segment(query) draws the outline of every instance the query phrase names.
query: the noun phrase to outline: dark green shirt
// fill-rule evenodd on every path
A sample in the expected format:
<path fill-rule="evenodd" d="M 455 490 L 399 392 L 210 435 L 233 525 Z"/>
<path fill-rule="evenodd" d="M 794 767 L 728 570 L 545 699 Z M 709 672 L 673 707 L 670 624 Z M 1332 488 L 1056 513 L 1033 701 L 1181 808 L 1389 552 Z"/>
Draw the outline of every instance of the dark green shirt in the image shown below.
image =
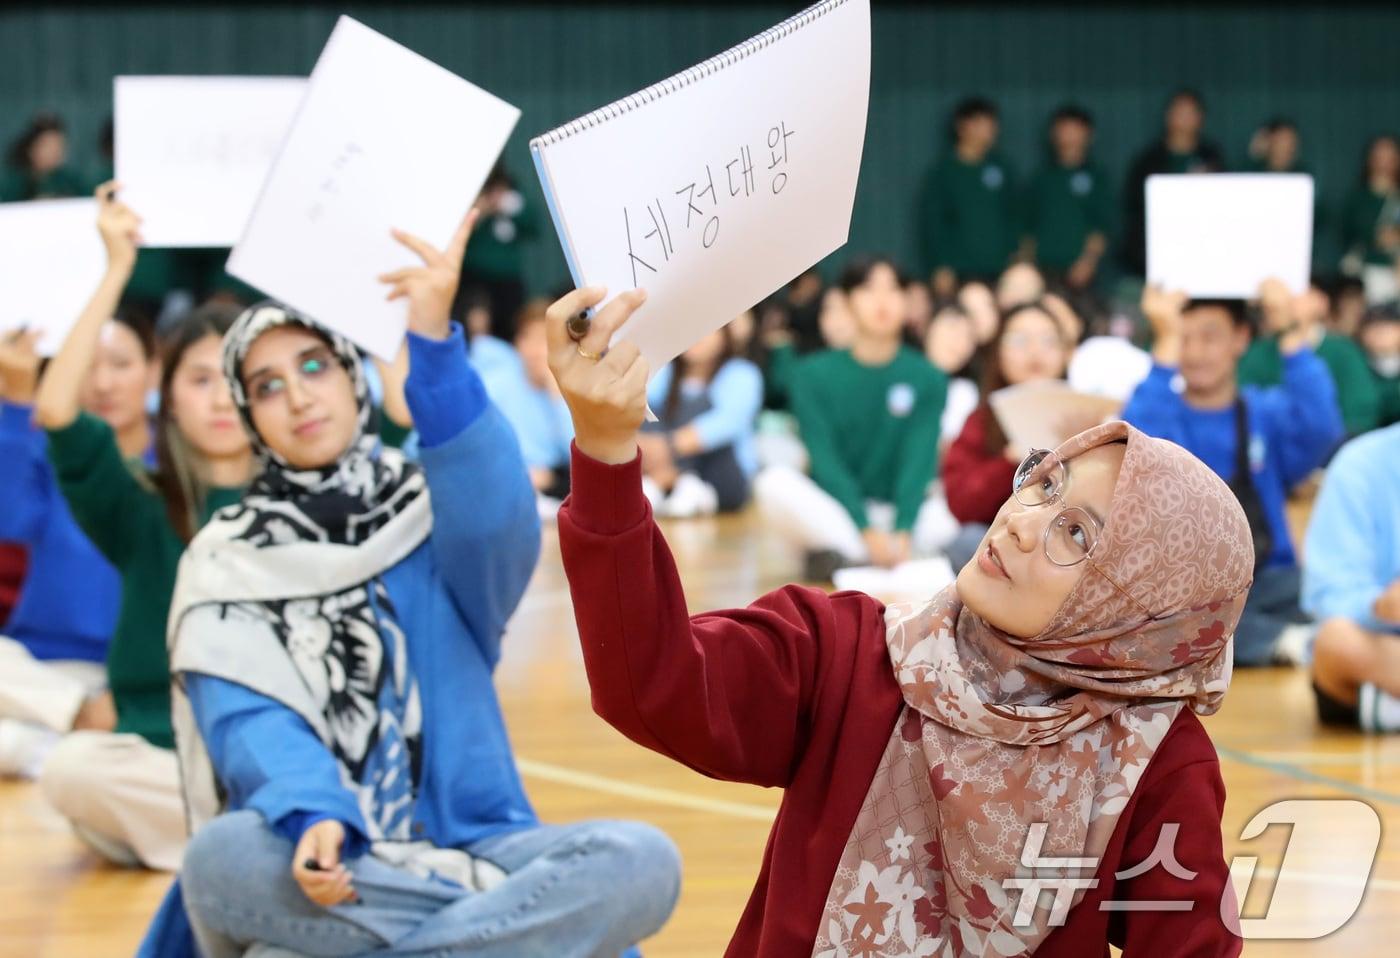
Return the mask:
<path fill-rule="evenodd" d="M 85 180 L 75 171 L 66 167 L 60 167 L 35 180 L 30 172 L 12 169 L 6 170 L 0 178 L 0 201 L 25 201 L 38 199 L 82 197 L 90 193 Z"/>
<path fill-rule="evenodd" d="M 940 421 L 946 398 L 947 377 L 917 351 L 902 346 L 893 360 L 881 367 L 862 366 L 848 351 L 827 350 L 799 360 L 792 376 L 792 404 L 810 457 L 812 478 L 844 507 L 860 529 L 867 529 L 866 500 L 889 502 L 896 507 L 896 530 L 911 530 L 936 471 Z"/>
<path fill-rule="evenodd" d="M 122 583 L 121 607 L 107 659 L 108 678 L 118 714 L 117 732 L 138 734 L 157 747 L 172 748 L 170 681 L 166 645 L 166 625 L 179 562 L 185 546 L 168 520 L 163 498 L 139 476 L 140 464 L 124 462 L 110 427 L 101 420 L 83 413 L 68 428 L 48 432 L 48 450 L 61 489 L 79 526 L 120 574 Z M 201 521 L 206 521 L 215 510 L 239 501 L 242 489 L 211 488 Z M 82 601 L 82 583 L 73 583 L 73 601 Z"/>
<path fill-rule="evenodd" d="M 1314 350 L 1326 365 L 1335 383 L 1339 405 L 1347 434 L 1354 436 L 1378 426 L 1380 398 L 1372 372 L 1362 349 L 1351 339 L 1326 332 Z M 1283 381 L 1283 362 L 1277 339 L 1268 336 L 1255 339 L 1238 364 L 1239 383 L 1268 387 L 1281 385 Z"/>
<path fill-rule="evenodd" d="M 964 163 L 955 153 L 949 153 L 931 172 L 920 208 L 919 230 L 928 272 L 946 266 L 960 275 L 994 278 L 1005 268 L 1015 250 L 1020 230 L 1017 205 L 1011 173 L 1005 161 L 995 154 L 990 154 L 979 164 Z"/>
<path fill-rule="evenodd" d="M 519 278 L 522 272 L 522 247 L 524 242 L 538 235 L 539 225 L 532 206 L 525 202 L 514 216 L 500 215 L 484 219 L 475 229 L 465 253 L 465 267 L 490 277 L 508 279 Z"/>
<path fill-rule="evenodd" d="M 1088 237 L 1094 233 L 1108 233 L 1111 201 L 1104 172 L 1093 163 L 1073 168 L 1052 163 L 1041 169 L 1032 181 L 1027 194 L 1027 230 L 1036 241 L 1036 261 L 1047 269 L 1065 271 L 1082 255 Z"/>
<path fill-rule="evenodd" d="M 1395 264 L 1397 250 L 1384 250 L 1378 243 L 1378 230 L 1383 225 L 1400 226 L 1400 193 L 1376 193 L 1368 187 L 1358 187 L 1349 195 L 1344 208 L 1342 224 L 1344 246 L 1348 251 L 1361 250 L 1366 264 L 1389 266 Z"/>
<path fill-rule="evenodd" d="M 1400 422 L 1400 377 L 1384 377 L 1373 371 L 1373 375 L 1379 395 L 1380 402 L 1378 422 L 1379 426 L 1384 427 Z"/>

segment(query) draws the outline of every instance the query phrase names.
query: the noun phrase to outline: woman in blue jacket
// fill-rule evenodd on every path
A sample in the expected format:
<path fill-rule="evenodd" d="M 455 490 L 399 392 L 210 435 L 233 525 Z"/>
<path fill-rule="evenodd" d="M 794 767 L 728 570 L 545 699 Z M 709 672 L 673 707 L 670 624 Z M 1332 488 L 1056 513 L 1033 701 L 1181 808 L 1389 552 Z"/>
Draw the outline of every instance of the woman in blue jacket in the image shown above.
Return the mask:
<path fill-rule="evenodd" d="M 196 538 L 183 560 L 170 622 L 177 742 L 194 834 L 180 880 L 183 902 L 203 956 L 239 956 L 255 946 L 319 954 L 616 955 L 662 926 L 680 886 L 678 860 L 671 842 L 651 827 L 621 821 L 542 827 L 523 792 L 492 681 L 506 623 L 527 585 L 540 549 L 535 499 L 516 440 L 467 361 L 462 330 L 447 319 L 469 222 L 445 254 L 408 235 L 399 237 L 426 262 L 385 278 L 410 304 L 407 398 L 421 441 L 421 469 L 381 446 L 367 430 L 371 407 L 359 358 L 349 342 L 278 304 L 250 308 L 225 338 L 225 371 L 265 469 L 239 505 L 223 510 Z"/>

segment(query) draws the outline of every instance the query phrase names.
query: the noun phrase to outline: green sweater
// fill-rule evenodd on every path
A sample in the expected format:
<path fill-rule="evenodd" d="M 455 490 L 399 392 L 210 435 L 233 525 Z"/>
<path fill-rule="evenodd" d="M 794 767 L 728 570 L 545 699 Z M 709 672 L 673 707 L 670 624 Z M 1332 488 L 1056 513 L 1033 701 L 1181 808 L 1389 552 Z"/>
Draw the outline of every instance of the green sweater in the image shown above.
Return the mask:
<path fill-rule="evenodd" d="M 136 475 L 141 466 L 124 462 L 109 425 L 83 413 L 68 428 L 48 432 L 48 449 L 61 489 L 80 527 L 122 576 L 122 598 L 120 612 L 108 654 L 108 677 L 118 716 L 117 731 L 139 735 L 157 747 L 172 748 L 170 682 L 166 646 L 166 625 L 179 562 L 185 546 L 168 521 L 163 499 Z M 238 502 L 242 489 L 212 488 L 202 519 L 206 520 L 216 509 Z M 74 601 L 81 601 L 81 584 L 75 584 Z"/>
<path fill-rule="evenodd" d="M 951 153 L 931 171 L 920 208 L 919 232 L 927 271 L 947 267 L 962 275 L 994 279 L 1007 265 L 1016 248 L 1020 227 L 1010 170 L 1000 157 L 992 153 L 979 163 L 970 165 Z"/>
<path fill-rule="evenodd" d="M 1340 408 L 1347 434 L 1354 436 L 1373 429 L 1380 423 L 1380 397 L 1375 380 L 1364 353 L 1353 340 L 1327 331 L 1314 350 L 1326 365 L 1335 383 Z M 1261 337 L 1255 339 L 1238 364 L 1239 383 L 1268 387 L 1281 385 L 1283 380 L 1283 365 L 1277 339 Z"/>
<path fill-rule="evenodd" d="M 1037 263 L 1052 270 L 1066 271 L 1082 254 L 1088 236 L 1096 232 L 1106 235 L 1110 225 L 1111 205 L 1107 180 L 1102 170 L 1092 164 L 1074 168 L 1051 164 L 1043 168 L 1032 181 L 1027 194 L 1027 230 L 1035 238 Z"/>
<path fill-rule="evenodd" d="M 1374 379 L 1380 396 L 1379 426 L 1384 427 L 1400 422 L 1400 377 L 1384 377 L 1373 372 Z"/>
<path fill-rule="evenodd" d="M 1381 248 L 1378 243 L 1378 229 L 1383 225 L 1400 225 L 1400 194 L 1376 193 L 1368 187 L 1357 187 L 1348 197 L 1344 207 L 1342 222 L 1343 239 L 1346 250 L 1361 250 L 1367 264 L 1389 266 L 1395 263 L 1395 251 Z"/>
<path fill-rule="evenodd" d="M 84 179 L 73 169 L 66 167 L 59 167 L 36 180 L 29 172 L 13 169 L 5 170 L 0 177 L 0 201 L 8 202 L 55 198 L 83 197 L 91 193 Z"/>
<path fill-rule="evenodd" d="M 811 461 L 811 472 L 815 481 L 844 507 L 861 530 L 867 529 L 866 500 L 889 502 L 896 506 L 896 530 L 911 530 L 936 471 L 940 421 L 946 398 L 947 377 L 918 352 L 903 345 L 893 360 L 881 367 L 861 366 L 848 351 L 823 351 L 800 360 L 793 372 L 791 400 Z"/>
<path fill-rule="evenodd" d="M 523 244 L 539 234 L 539 223 L 532 206 L 527 201 L 514 216 L 500 215 L 484 219 L 475 230 L 465 253 L 465 267 L 486 276 L 502 279 L 519 279 L 523 270 Z"/>

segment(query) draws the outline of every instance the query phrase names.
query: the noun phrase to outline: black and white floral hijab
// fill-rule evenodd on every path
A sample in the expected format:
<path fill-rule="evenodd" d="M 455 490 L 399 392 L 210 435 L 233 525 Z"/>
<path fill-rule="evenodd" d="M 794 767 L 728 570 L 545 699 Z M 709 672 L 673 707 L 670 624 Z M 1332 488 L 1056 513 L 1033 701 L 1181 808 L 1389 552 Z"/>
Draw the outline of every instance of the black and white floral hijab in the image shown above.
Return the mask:
<path fill-rule="evenodd" d="M 181 561 L 168 632 L 174 691 L 174 719 L 192 827 L 223 810 L 224 798 L 184 693 L 184 676 L 194 671 L 236 683 L 286 706 L 302 717 L 336 758 L 342 783 L 354 792 L 373 842 L 407 842 L 418 777 L 422 718 L 418 688 L 409 664 L 406 640 L 382 576 L 426 540 L 433 526 L 428 490 L 420 470 L 369 433 L 371 402 L 359 355 L 346 339 L 281 305 L 267 301 L 244 311 L 224 339 L 224 367 L 238 408 L 264 467 L 239 504 L 221 510 L 195 538 Z M 359 409 L 359 430 L 337 462 L 321 469 L 295 470 L 256 434 L 242 377 L 242 365 L 254 341 L 269 330 L 288 325 L 301 326 L 325 340 L 351 377 Z"/>

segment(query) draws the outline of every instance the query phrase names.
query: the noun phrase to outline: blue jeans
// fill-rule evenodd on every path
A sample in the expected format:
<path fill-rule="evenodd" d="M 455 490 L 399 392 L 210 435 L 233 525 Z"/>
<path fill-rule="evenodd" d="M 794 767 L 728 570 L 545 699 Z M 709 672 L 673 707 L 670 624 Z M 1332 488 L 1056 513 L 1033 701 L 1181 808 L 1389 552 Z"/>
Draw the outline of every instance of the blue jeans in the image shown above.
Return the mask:
<path fill-rule="evenodd" d="M 1266 666 L 1272 663 L 1275 645 L 1284 629 L 1290 625 L 1311 623 L 1311 619 L 1300 607 L 1301 571 L 1296 565 L 1267 567 L 1258 570 L 1235 633 L 1235 663 L 1239 666 Z"/>
<path fill-rule="evenodd" d="M 328 958 L 352 956 L 470 956 L 482 958 L 612 958 L 660 929 L 672 912 L 680 889 L 680 859 L 673 843 L 660 831 L 637 822 L 605 821 L 533 828 L 481 840 L 466 850 L 500 866 L 510 877 L 488 892 L 474 893 L 447 882 L 418 878 L 367 855 L 349 863 L 361 903 L 324 908 L 308 900 L 291 875 L 292 844 L 272 831 L 257 812 L 241 811 L 224 815 L 201 828 L 187 848 L 181 880 L 186 909 L 204 958 L 236 958 L 245 954 L 298 954 Z"/>

